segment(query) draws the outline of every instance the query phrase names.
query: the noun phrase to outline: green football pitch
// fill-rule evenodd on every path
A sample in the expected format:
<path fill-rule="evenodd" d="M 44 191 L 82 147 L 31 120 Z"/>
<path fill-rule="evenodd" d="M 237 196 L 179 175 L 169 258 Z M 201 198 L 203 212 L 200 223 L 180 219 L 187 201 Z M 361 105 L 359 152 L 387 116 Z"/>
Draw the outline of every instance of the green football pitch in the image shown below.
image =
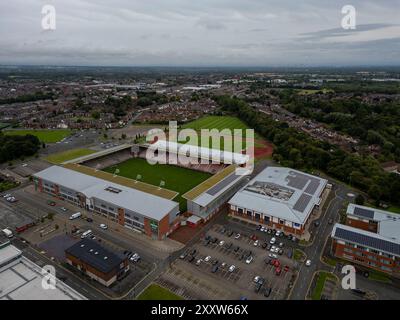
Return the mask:
<path fill-rule="evenodd" d="M 26 135 L 28 134 L 36 136 L 41 142 L 48 143 L 54 143 L 59 141 L 66 137 L 67 137 L 71 134 L 71 130 L 67 129 L 61 129 L 49 130 L 43 129 L 33 130 L 18 129 L 14 130 L 5 130 L 4 133 L 8 135 Z"/>
<path fill-rule="evenodd" d="M 192 170 L 172 165 L 157 164 L 153 165 L 149 164 L 145 159 L 137 158 L 133 158 L 117 165 L 106 168 L 104 171 L 126 177 L 132 179 L 136 179 L 139 174 L 141 177 L 140 181 L 157 186 L 159 187 L 162 180 L 165 184 L 160 187 L 179 192 L 179 195 L 173 200 L 180 203 L 180 208 L 181 212 L 186 211 L 186 200 L 180 197 L 185 193 L 193 188 L 211 176 L 211 174 Z M 116 171 L 117 168 L 120 172 Z"/>

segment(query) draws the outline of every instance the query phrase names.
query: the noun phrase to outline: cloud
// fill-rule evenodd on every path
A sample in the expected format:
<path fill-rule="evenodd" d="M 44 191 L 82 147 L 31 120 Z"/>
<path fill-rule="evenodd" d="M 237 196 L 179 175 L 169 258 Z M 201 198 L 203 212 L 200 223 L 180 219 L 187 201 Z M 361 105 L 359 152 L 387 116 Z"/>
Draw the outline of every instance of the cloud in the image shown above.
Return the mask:
<path fill-rule="evenodd" d="M 182 0 L 113 0 L 54 0 L 57 13 L 57 29 L 53 32 L 44 32 L 41 28 L 41 6 L 45 4 L 44 0 L 15 0 L 0 2 L 0 29 L 2 33 L 0 39 L 0 64 L 20 64 L 147 65 L 287 65 L 352 65 L 361 63 L 378 64 L 400 64 L 398 49 L 400 30 L 398 23 L 399 0 L 352 0 L 357 10 L 357 30 L 346 30 L 340 29 L 342 3 L 335 1 L 306 0 L 302 1 L 282 0 L 204 0 L 200 1 Z"/>

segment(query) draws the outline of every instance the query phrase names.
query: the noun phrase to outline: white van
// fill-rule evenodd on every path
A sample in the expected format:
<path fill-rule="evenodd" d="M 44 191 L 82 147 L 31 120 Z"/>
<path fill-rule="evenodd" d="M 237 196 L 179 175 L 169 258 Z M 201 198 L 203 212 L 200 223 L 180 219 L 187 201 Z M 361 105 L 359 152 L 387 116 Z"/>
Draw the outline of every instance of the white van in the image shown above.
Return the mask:
<path fill-rule="evenodd" d="M 7 228 L 5 229 L 3 229 L 2 232 L 7 238 L 12 238 L 13 236 L 13 232 Z"/>
<path fill-rule="evenodd" d="M 78 218 L 81 217 L 82 214 L 79 212 L 72 214 L 69 219 L 69 220 L 73 220 Z"/>
<path fill-rule="evenodd" d="M 88 236 L 92 235 L 92 231 L 90 230 L 85 231 L 81 236 L 81 239 L 87 238 Z"/>

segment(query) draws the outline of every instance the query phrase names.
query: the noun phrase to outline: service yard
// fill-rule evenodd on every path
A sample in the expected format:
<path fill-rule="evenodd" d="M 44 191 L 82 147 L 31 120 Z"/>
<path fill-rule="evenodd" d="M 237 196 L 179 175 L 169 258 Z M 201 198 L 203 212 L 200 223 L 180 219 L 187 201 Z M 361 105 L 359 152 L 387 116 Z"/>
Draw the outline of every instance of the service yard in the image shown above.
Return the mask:
<path fill-rule="evenodd" d="M 292 259 L 288 258 L 287 253 L 290 249 L 284 244 L 280 255 L 276 253 L 276 258 L 269 258 L 270 251 L 262 246 L 264 242 L 269 243 L 271 237 L 263 236 L 252 237 L 252 233 L 242 233 L 238 236 L 238 230 L 216 224 L 197 242 L 191 247 L 187 249 L 183 255 L 174 262 L 169 270 L 160 277 L 159 283 L 178 294 L 190 299 L 269 299 L 274 300 L 287 298 L 290 286 L 294 282 L 296 263 Z M 277 246 L 281 243 L 277 240 Z M 254 243 L 258 240 L 257 245 Z"/>

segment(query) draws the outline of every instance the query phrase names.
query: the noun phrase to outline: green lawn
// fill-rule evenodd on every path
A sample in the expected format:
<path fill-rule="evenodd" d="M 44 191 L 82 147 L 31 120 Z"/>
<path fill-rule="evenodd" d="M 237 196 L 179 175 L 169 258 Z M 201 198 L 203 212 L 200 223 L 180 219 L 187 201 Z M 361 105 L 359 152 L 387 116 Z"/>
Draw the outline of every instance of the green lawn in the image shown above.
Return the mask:
<path fill-rule="evenodd" d="M 182 126 L 182 129 L 190 128 L 199 132 L 200 135 L 200 129 L 216 129 L 220 131 L 224 129 L 228 129 L 232 131 L 232 134 L 234 134 L 234 129 L 244 130 L 249 128 L 244 122 L 239 119 L 235 117 L 229 116 L 206 116 L 191 122 L 187 123 Z M 210 139 L 205 145 L 211 148 L 218 149 L 218 147 L 212 144 L 212 140 Z M 224 139 L 220 138 L 220 150 L 224 149 Z M 244 138 L 242 141 L 242 146 L 243 150 L 246 146 L 246 142 Z M 246 132 L 242 131 L 242 137 L 245 138 L 245 133 Z M 198 145 L 203 145 L 199 138 Z M 255 133 L 255 139 L 259 138 Z M 186 142 L 178 141 L 184 143 Z"/>
<path fill-rule="evenodd" d="M 48 143 L 54 143 L 59 141 L 66 137 L 67 137 L 71 134 L 71 130 L 67 129 L 58 129 L 50 130 L 44 129 L 32 130 L 19 129 L 15 130 L 5 130 L 4 133 L 8 135 L 25 135 L 30 134 L 36 136 L 41 142 Z"/>
<path fill-rule="evenodd" d="M 138 297 L 137 300 L 184 300 L 182 297 L 175 294 L 167 289 L 155 284 L 152 284 L 144 290 Z"/>
<path fill-rule="evenodd" d="M 331 274 L 327 272 L 321 272 L 323 271 L 319 272 L 317 282 L 311 297 L 313 301 L 314 300 L 320 300 L 325 284 L 325 283 L 327 279 L 331 279 L 335 280 L 334 276 Z"/>
<path fill-rule="evenodd" d="M 54 154 L 51 155 L 46 158 L 47 161 L 52 163 L 59 164 L 65 161 L 71 160 L 77 158 L 94 153 L 97 151 L 81 148 L 77 148 L 79 149 L 74 149 Z"/>
<path fill-rule="evenodd" d="M 116 168 L 120 169 L 118 175 L 133 179 L 136 179 L 139 173 L 142 177 L 140 181 L 151 184 L 156 186 L 160 186 L 160 180 L 165 182 L 164 188 L 179 192 L 179 195 L 174 200 L 180 203 L 180 208 L 181 212 L 186 211 L 186 200 L 180 197 L 185 193 L 193 188 L 211 176 L 211 174 L 205 173 L 171 165 L 161 165 L 163 164 L 150 165 L 145 159 L 137 158 L 133 158 L 116 165 L 107 168 L 103 170 L 110 173 L 115 173 Z"/>

